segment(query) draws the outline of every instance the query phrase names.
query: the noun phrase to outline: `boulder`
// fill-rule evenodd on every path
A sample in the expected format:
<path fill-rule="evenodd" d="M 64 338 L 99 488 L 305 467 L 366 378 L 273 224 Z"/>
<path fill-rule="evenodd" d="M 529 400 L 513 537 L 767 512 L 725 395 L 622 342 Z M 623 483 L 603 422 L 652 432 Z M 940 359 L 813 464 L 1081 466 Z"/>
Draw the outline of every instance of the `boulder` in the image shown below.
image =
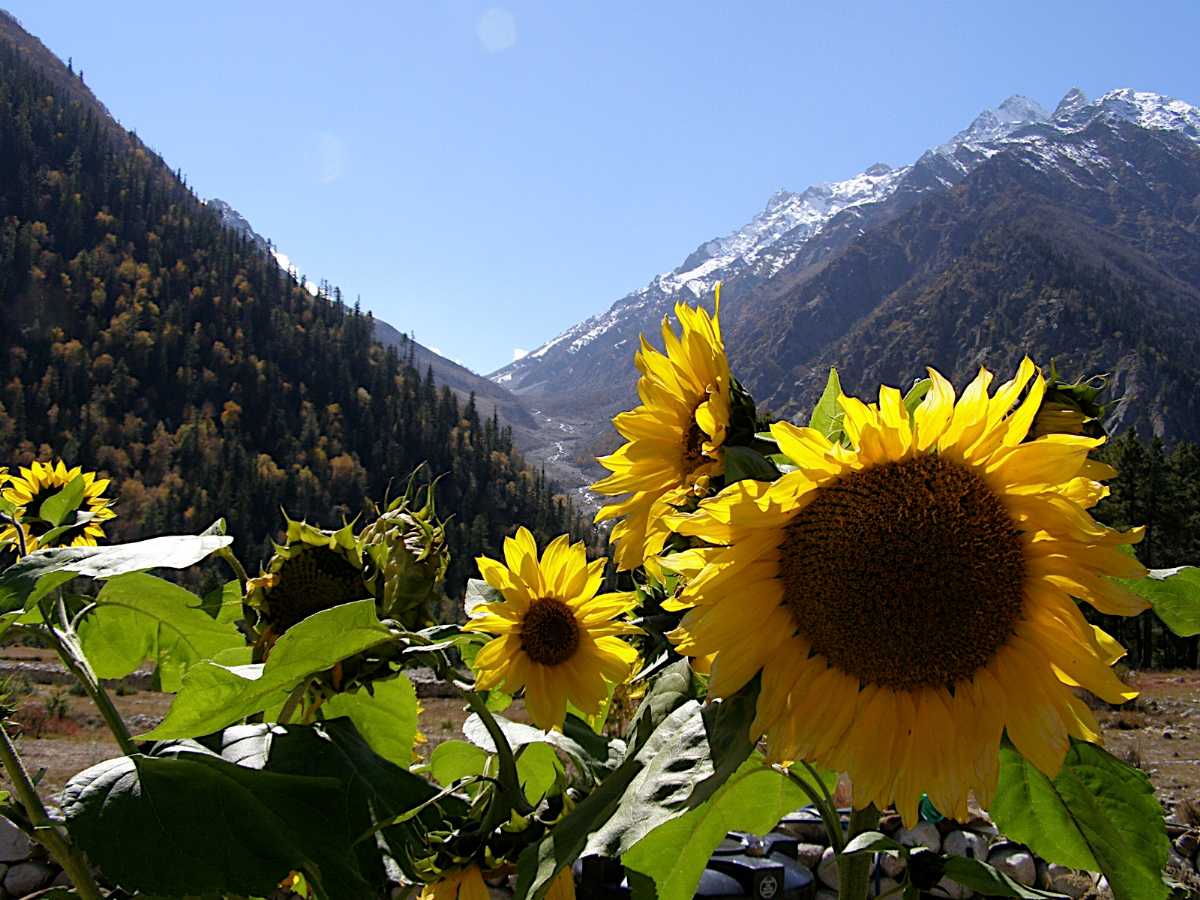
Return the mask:
<path fill-rule="evenodd" d="M 12 866 L 5 875 L 3 883 L 4 889 L 12 897 L 22 897 L 40 890 L 48 885 L 57 873 L 56 869 L 44 863 L 38 862 L 23 862 Z"/>
<path fill-rule="evenodd" d="M 817 875 L 821 883 L 837 891 L 839 884 L 839 878 L 835 851 L 830 847 L 826 847 L 817 868 Z"/>
<path fill-rule="evenodd" d="M 895 839 L 901 844 L 907 847 L 923 846 L 936 853 L 941 853 L 941 836 L 936 826 L 928 822 L 919 822 L 911 828 L 903 828 L 895 835 Z"/>
<path fill-rule="evenodd" d="M 956 830 L 950 832 L 943 840 L 943 852 L 947 855 L 985 860 L 988 855 L 988 844 L 985 838 L 971 831 Z"/>
<path fill-rule="evenodd" d="M 995 868 L 1021 884 L 1032 887 L 1037 881 L 1037 867 L 1035 858 L 1025 847 L 1011 842 L 1003 842 L 994 846 L 988 856 L 987 862 Z"/>
<path fill-rule="evenodd" d="M 0 862 L 9 863 L 20 862 L 28 859 L 34 850 L 35 844 L 15 825 L 7 819 L 0 818 Z"/>

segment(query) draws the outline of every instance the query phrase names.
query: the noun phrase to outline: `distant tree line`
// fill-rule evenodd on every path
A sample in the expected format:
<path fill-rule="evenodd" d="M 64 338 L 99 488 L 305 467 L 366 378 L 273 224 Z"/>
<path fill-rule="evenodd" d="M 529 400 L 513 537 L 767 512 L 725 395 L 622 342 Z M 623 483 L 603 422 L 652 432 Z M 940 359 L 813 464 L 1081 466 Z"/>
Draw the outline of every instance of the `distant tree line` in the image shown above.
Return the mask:
<path fill-rule="evenodd" d="M 196 531 L 225 515 L 244 560 L 264 559 L 281 524 L 280 510 L 330 528 L 363 512 L 422 463 L 440 480 L 437 493 L 454 559 L 447 588 L 461 592 L 478 553 L 495 554 L 516 522 L 528 523 L 542 541 L 559 532 L 593 535 L 570 504 L 515 453 L 510 429 L 493 417 L 480 417 L 473 396 L 464 402 L 414 366 L 412 353 L 374 344 L 372 315 L 343 303 L 339 290 L 316 298 L 249 239 L 228 229 L 157 156 L 91 104 L 69 99 L 10 45 L 0 41 L 0 447 L 0 466 L 59 456 L 112 476 L 119 515 L 112 528 L 118 541 L 165 532 Z"/>
<path fill-rule="evenodd" d="M 1148 568 L 1167 568 L 1185 565 L 1200 565 L 1200 445 L 1182 441 L 1168 450 L 1161 438 L 1142 440 L 1132 429 L 1102 448 L 1100 457 L 1118 470 L 1119 474 L 1110 484 L 1111 494 L 1097 506 L 1097 517 L 1109 525 L 1123 527 L 1145 525 L 1145 538 L 1134 547 L 1138 557 Z M 1139 668 L 1197 667 L 1200 663 L 1200 638 L 1178 638 L 1151 614 L 1144 614 L 1134 619 L 1103 616 L 1094 617 L 1130 651 L 1126 663 Z"/>

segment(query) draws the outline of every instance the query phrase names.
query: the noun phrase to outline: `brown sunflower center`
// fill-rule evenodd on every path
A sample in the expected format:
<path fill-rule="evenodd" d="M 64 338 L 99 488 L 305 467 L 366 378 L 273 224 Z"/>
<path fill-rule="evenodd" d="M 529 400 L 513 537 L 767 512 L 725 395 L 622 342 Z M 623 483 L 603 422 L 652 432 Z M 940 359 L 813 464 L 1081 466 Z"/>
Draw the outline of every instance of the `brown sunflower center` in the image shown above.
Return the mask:
<path fill-rule="evenodd" d="M 534 602 L 524 616 L 521 631 L 521 647 L 531 660 L 542 665 L 554 666 L 569 660 L 577 651 L 580 641 L 580 628 L 574 613 L 568 605 L 558 599 L 546 598 Z"/>
<path fill-rule="evenodd" d="M 683 469 L 685 473 L 690 473 L 707 461 L 703 448 L 704 443 L 709 440 L 709 436 L 700 427 L 695 420 L 695 412 L 693 411 L 689 427 L 683 435 L 682 446 L 682 453 Z"/>
<path fill-rule="evenodd" d="M 786 603 L 795 616 L 797 631 L 834 666 L 864 682 L 904 690 L 925 686 L 951 685 L 976 673 L 1009 638 L 1022 611 L 1025 564 L 1020 534 L 1003 505 L 977 473 L 930 454 L 903 461 L 877 465 L 820 488 L 815 499 L 788 524 L 780 550 Z"/>
<path fill-rule="evenodd" d="M 266 617 L 279 633 L 284 631 L 313 613 L 366 597 L 368 592 L 363 582 L 361 572 L 340 554 L 326 547 L 312 547 L 283 562 L 277 574 L 279 578 L 267 595 Z"/>

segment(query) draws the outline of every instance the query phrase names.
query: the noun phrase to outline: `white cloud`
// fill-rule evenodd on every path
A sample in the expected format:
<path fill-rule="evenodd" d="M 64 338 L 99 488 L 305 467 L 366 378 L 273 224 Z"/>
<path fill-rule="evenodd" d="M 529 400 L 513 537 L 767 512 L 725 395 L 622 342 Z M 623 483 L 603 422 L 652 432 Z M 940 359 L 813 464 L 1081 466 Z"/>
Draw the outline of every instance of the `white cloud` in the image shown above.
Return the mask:
<path fill-rule="evenodd" d="M 319 132 L 317 142 L 317 153 L 319 176 L 319 181 L 324 184 L 329 184 L 341 178 L 345 170 L 345 143 L 341 138 L 331 132 Z"/>
<path fill-rule="evenodd" d="M 432 346 L 431 345 L 428 349 L 435 354 L 442 357 L 443 354 L 440 348 Z"/>
<path fill-rule="evenodd" d="M 512 355 L 513 362 L 518 361 L 528 355 L 530 351 L 522 348 L 513 348 Z"/>
<path fill-rule="evenodd" d="M 484 49 L 491 53 L 501 52 L 514 46 L 517 41 L 517 33 L 515 17 L 508 9 L 493 7 L 486 10 L 478 19 L 476 25 L 477 35 Z"/>

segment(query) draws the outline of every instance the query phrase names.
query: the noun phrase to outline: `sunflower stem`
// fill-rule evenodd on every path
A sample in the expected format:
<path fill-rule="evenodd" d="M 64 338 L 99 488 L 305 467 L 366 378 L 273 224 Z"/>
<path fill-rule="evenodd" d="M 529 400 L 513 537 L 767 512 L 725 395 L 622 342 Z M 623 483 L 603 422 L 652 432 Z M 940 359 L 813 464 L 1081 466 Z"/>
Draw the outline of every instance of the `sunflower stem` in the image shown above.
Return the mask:
<path fill-rule="evenodd" d="M 772 767 L 802 790 L 821 816 L 831 846 L 835 852 L 840 853 L 846 841 L 840 822 L 840 818 L 830 796 L 814 772 L 813 778 L 815 782 L 822 787 L 821 793 L 817 791 L 809 781 L 793 772 L 788 767 L 776 764 Z"/>
<path fill-rule="evenodd" d="M 857 854 L 853 856 L 845 856 L 838 853 L 837 860 L 839 884 L 839 899 L 844 900 L 867 900 L 870 884 L 871 854 Z M 881 814 L 873 803 L 863 808 L 857 808 L 852 811 L 845 840 L 847 843 L 859 834 L 877 828 Z"/>
<path fill-rule="evenodd" d="M 79 897 L 85 900 L 99 900 L 100 894 L 92 874 L 79 850 L 72 845 L 51 820 L 15 747 L 2 723 L 0 723 L 0 758 L 19 801 L 31 826 L 31 837 L 44 846 L 70 879 Z"/>
<path fill-rule="evenodd" d="M 55 626 L 43 605 L 43 616 L 46 621 L 45 630 L 62 662 L 79 683 L 97 708 L 125 756 L 136 754 L 138 750 L 120 714 L 89 664 L 66 614 L 65 604 L 60 593 L 57 603 L 59 616 L 63 619 L 61 628 Z"/>
<path fill-rule="evenodd" d="M 503 793 L 509 806 L 520 815 L 528 815 L 532 810 L 526 801 L 522 790 L 513 752 L 505 734 L 486 705 L 484 698 L 475 690 L 466 690 L 464 694 L 473 712 L 478 715 L 495 744 L 497 760 L 499 768 L 499 781 L 503 788 Z"/>

